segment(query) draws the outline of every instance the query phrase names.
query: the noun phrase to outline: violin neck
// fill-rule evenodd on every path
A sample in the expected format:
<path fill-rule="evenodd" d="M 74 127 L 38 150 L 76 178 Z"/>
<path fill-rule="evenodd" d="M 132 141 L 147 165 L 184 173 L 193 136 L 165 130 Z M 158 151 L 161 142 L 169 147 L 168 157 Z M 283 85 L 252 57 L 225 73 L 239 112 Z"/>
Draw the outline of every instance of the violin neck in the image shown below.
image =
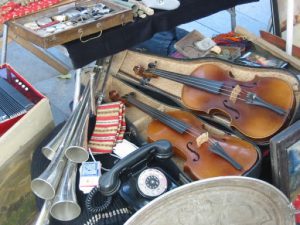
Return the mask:
<path fill-rule="evenodd" d="M 167 71 L 153 68 L 151 68 L 147 70 L 147 71 L 158 76 L 171 80 L 199 89 L 215 94 L 219 94 L 221 93 L 221 89 L 223 85 L 223 82 L 210 80 L 202 78 L 190 76 L 185 75 L 177 73 Z"/>
<path fill-rule="evenodd" d="M 127 101 L 143 111 L 150 115 L 151 117 L 156 119 L 173 129 L 179 133 L 183 134 L 185 132 L 189 129 L 189 126 L 185 123 L 171 116 L 152 107 L 148 105 L 143 103 L 131 96 L 127 96 Z"/>

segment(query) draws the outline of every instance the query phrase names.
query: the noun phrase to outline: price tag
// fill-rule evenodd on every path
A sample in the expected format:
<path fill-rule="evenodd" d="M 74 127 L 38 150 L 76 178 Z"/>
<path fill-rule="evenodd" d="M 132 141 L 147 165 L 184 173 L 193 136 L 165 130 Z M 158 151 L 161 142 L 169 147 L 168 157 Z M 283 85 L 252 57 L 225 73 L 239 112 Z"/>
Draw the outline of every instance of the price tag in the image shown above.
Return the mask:
<path fill-rule="evenodd" d="M 98 182 L 101 175 L 101 163 L 98 161 L 95 161 L 91 162 L 83 162 L 79 170 L 80 172 L 79 189 L 85 193 L 85 194 L 90 192 L 92 189 L 98 185 Z"/>

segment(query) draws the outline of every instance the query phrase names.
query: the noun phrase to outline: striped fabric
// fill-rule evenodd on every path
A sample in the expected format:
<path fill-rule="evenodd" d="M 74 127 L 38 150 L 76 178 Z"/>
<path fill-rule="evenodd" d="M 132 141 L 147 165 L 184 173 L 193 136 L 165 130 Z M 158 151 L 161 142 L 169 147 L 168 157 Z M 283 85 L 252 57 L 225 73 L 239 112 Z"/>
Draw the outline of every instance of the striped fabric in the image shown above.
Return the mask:
<path fill-rule="evenodd" d="M 111 153 L 116 143 L 122 141 L 126 127 L 125 118 L 125 106 L 121 101 L 111 103 L 103 104 L 97 107 L 97 114 L 95 127 L 93 133 L 89 142 L 89 146 L 93 154 Z"/>

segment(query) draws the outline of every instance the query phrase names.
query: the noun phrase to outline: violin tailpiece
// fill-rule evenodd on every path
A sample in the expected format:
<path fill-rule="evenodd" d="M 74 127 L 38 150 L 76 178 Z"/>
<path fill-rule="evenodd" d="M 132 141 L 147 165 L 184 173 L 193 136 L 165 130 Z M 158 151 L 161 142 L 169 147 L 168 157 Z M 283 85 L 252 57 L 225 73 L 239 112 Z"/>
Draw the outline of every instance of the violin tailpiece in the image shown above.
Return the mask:
<path fill-rule="evenodd" d="M 235 103 L 239 94 L 241 93 L 241 87 L 238 85 L 236 85 L 233 89 L 231 93 L 229 98 L 232 103 Z"/>
<path fill-rule="evenodd" d="M 209 138 L 208 132 L 206 132 L 202 134 L 196 138 L 196 142 L 198 147 L 200 147 L 203 143 L 208 142 Z"/>

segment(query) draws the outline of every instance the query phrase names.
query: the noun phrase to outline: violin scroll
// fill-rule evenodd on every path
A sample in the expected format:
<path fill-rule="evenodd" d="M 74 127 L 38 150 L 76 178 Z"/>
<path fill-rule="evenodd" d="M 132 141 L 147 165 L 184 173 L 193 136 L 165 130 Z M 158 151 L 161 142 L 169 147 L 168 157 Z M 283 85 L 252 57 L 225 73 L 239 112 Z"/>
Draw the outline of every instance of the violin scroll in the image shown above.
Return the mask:
<path fill-rule="evenodd" d="M 121 99 L 121 98 L 119 94 L 116 90 L 112 90 L 110 91 L 109 92 L 109 99 L 113 102 L 120 101 Z"/>
<path fill-rule="evenodd" d="M 133 92 L 131 92 L 121 97 L 119 93 L 115 90 L 111 90 L 110 92 L 109 90 L 109 98 L 112 102 L 121 101 L 127 106 L 129 105 L 129 101 L 128 103 L 127 98 L 133 96 L 131 97 L 135 97 L 135 93 Z"/>
<path fill-rule="evenodd" d="M 149 63 L 148 65 L 148 69 L 146 69 L 142 66 L 140 66 L 142 65 L 134 66 L 133 71 L 134 71 L 136 75 L 146 78 L 157 78 L 158 76 L 150 72 L 149 68 L 150 70 L 151 68 L 155 68 L 156 64 L 154 63 Z"/>

